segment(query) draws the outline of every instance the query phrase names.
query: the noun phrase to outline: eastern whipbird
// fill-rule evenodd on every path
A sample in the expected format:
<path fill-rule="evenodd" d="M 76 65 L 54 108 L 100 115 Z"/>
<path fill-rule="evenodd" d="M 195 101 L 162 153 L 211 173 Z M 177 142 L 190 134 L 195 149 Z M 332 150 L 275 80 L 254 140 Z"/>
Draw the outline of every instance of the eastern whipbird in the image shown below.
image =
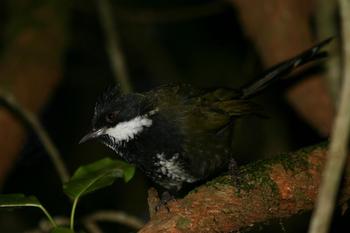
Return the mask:
<path fill-rule="evenodd" d="M 204 180 L 210 176 L 227 168 L 233 157 L 231 149 L 231 131 L 234 122 L 239 118 L 258 113 L 259 108 L 249 100 L 275 81 L 291 73 L 294 69 L 312 61 L 318 60 L 328 55 L 320 49 L 332 40 L 330 38 L 317 44 L 311 48 L 292 58 L 277 65 L 266 71 L 265 75 L 253 83 L 237 90 L 228 88 L 202 89 L 194 87 L 188 84 L 165 85 L 144 93 L 121 94 L 117 88 L 108 90 L 97 100 L 92 120 L 92 131 L 82 138 L 80 143 L 96 138 L 114 151 L 123 159 L 130 163 L 134 164 L 148 176 L 152 181 L 170 191 L 179 191 L 184 183 L 193 183 Z"/>

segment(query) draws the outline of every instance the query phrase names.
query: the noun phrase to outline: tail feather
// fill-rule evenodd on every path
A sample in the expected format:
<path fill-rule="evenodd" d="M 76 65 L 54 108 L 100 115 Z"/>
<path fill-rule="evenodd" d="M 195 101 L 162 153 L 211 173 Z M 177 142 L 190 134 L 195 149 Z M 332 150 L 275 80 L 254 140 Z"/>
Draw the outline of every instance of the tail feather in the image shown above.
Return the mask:
<path fill-rule="evenodd" d="M 272 67 L 266 71 L 262 78 L 246 87 L 242 88 L 242 92 L 241 99 L 246 99 L 251 97 L 255 95 L 265 89 L 270 84 L 279 79 L 291 73 L 294 69 L 312 61 L 318 60 L 327 57 L 327 52 L 320 50 L 334 38 L 332 37 L 320 42 L 309 49 L 292 58 L 288 60 L 278 64 Z"/>

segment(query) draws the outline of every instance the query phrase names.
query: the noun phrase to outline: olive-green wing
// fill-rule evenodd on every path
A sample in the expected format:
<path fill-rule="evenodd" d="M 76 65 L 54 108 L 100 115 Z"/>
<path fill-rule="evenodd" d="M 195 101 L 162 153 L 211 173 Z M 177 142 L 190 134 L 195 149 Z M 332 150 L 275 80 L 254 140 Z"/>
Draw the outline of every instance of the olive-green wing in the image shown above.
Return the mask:
<path fill-rule="evenodd" d="M 189 130 L 193 133 L 203 133 L 216 131 L 227 125 L 232 119 L 255 113 L 257 106 L 248 100 L 239 99 L 240 93 L 232 89 L 225 88 L 205 89 L 196 88 L 188 84 L 175 84 L 173 85 L 167 85 L 152 91 L 152 94 L 148 95 L 153 97 L 163 115 L 173 120 L 186 130 Z"/>

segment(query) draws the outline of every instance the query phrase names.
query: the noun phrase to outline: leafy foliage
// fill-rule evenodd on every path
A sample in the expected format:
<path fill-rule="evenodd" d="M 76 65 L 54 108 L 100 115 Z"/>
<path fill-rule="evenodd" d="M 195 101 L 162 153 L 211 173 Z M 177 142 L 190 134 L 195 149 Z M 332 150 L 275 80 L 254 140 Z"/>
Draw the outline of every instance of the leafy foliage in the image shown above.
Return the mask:
<path fill-rule="evenodd" d="M 57 227 L 58 228 L 54 228 L 50 233 L 73 233 L 75 232 L 68 228 L 58 227 Z"/>
<path fill-rule="evenodd" d="M 36 197 L 32 196 L 26 196 L 23 194 L 4 194 L 0 195 L 0 207 L 24 207 L 28 206 L 41 208 L 42 206 L 38 199 Z"/>
<path fill-rule="evenodd" d="M 80 197 L 87 194 L 95 191 L 110 185 L 114 182 L 116 178 L 124 178 L 125 182 L 128 182 L 133 176 L 135 171 L 134 167 L 124 162 L 116 160 L 113 160 L 109 158 L 106 158 L 95 162 L 81 167 L 76 171 L 72 177 L 68 182 L 64 184 L 63 189 L 68 196 L 74 200 L 71 212 L 70 223 L 71 230 L 75 229 L 74 228 L 74 217 L 77 204 Z"/>
<path fill-rule="evenodd" d="M 37 198 L 33 196 L 26 196 L 23 194 L 3 194 L 1 195 L 0 196 L 0 207 L 36 207 L 40 209 L 41 209 L 53 226 L 53 227 L 57 227 L 55 222 L 45 208 L 41 204 Z"/>
<path fill-rule="evenodd" d="M 73 199 L 79 198 L 81 196 L 95 191 L 110 185 L 113 183 L 116 178 L 124 178 L 125 182 L 128 182 L 133 176 L 135 171 L 134 167 L 124 162 L 106 158 L 95 162 L 81 167 L 77 170 L 69 181 L 63 187 L 64 191 L 67 195 Z"/>
<path fill-rule="evenodd" d="M 106 158 L 78 168 L 70 180 L 64 184 L 63 189 L 68 196 L 74 200 L 71 213 L 70 229 L 62 227 L 58 227 L 53 219 L 35 196 L 26 196 L 23 194 L 6 194 L 0 195 L 0 207 L 8 207 L 12 208 L 17 207 L 36 207 L 41 209 L 45 214 L 51 223 L 52 223 L 53 229 L 50 233 L 74 233 L 74 217 L 75 211 L 79 198 L 82 196 L 108 186 L 114 182 L 116 178 L 123 178 L 126 183 L 134 176 L 135 171 L 134 167 L 124 162 L 107 158 Z"/>

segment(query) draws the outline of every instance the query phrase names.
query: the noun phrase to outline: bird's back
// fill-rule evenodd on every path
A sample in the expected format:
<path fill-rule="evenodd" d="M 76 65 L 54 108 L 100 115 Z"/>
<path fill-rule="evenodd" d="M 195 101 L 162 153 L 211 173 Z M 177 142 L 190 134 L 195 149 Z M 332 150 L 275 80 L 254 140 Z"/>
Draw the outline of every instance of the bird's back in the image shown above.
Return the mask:
<path fill-rule="evenodd" d="M 226 166 L 231 158 L 232 125 L 237 118 L 251 114 L 255 112 L 256 105 L 246 100 L 239 99 L 240 93 L 232 89 L 222 88 L 204 89 L 196 88 L 188 84 L 174 84 L 161 87 L 150 92 L 146 95 L 151 97 L 158 107 L 159 115 L 163 116 L 169 123 L 179 130 L 183 139 L 182 148 L 178 149 L 182 151 L 181 155 L 184 160 L 188 170 L 196 177 L 205 178 L 207 175 L 212 174 Z"/>

